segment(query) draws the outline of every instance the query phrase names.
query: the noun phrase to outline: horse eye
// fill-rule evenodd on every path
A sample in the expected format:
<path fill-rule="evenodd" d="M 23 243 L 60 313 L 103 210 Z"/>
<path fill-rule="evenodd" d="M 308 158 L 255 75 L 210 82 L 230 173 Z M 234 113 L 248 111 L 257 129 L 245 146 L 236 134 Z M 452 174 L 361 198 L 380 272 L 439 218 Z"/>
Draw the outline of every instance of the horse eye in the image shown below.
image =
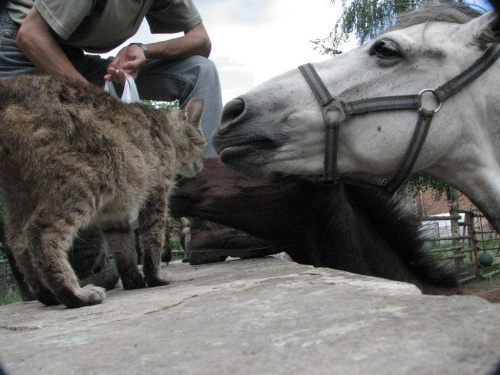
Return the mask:
<path fill-rule="evenodd" d="M 398 46 L 392 41 L 384 39 L 375 43 L 371 49 L 370 52 L 371 55 L 375 54 L 379 57 L 385 59 L 389 59 L 393 58 L 402 57 L 402 55 L 399 50 Z"/>

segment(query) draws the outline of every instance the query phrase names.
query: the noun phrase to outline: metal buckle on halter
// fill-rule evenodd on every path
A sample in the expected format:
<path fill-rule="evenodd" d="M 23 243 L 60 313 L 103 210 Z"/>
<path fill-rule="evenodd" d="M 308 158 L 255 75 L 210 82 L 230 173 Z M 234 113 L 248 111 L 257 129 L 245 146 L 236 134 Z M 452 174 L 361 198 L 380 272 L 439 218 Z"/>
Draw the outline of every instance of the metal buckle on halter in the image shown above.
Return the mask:
<path fill-rule="evenodd" d="M 339 124 L 347 118 L 343 105 L 344 99 L 338 97 L 334 97 L 328 104 L 322 106 L 322 113 L 324 121 L 327 126 L 335 126 Z"/>
<path fill-rule="evenodd" d="M 420 101 L 421 105 L 419 109 L 419 111 L 424 110 L 426 110 L 435 114 L 441 109 L 442 105 L 442 103 L 436 93 L 435 90 L 431 89 L 425 89 L 421 91 L 420 91 L 418 95 L 420 97 Z M 423 94 L 425 93 L 428 92 L 432 93 L 433 96 L 435 100 L 438 105 L 436 109 L 432 109 L 428 110 L 424 108 L 423 107 L 423 102 L 422 104 L 423 98 Z"/>

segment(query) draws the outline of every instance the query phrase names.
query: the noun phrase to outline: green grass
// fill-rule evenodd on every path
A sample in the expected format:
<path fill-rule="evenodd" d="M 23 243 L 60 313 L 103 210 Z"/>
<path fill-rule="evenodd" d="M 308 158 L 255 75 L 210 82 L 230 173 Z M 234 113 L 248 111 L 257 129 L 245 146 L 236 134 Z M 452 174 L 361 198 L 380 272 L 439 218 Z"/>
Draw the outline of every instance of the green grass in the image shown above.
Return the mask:
<path fill-rule="evenodd" d="M 172 260 L 181 260 L 187 257 L 187 256 L 186 252 L 182 251 L 179 238 L 175 237 L 169 239 L 171 249 L 172 251 Z"/>
<path fill-rule="evenodd" d="M 498 240 L 491 240 L 489 241 L 484 242 L 482 241 L 478 241 L 478 245 L 479 251 L 480 252 L 484 249 L 485 249 L 493 255 L 497 255 L 500 253 L 500 249 L 497 248 L 500 246 L 500 241 Z"/>
<path fill-rule="evenodd" d="M 8 292 L 8 293 L 4 295 L 0 295 L 0 306 L 8 305 L 9 304 L 22 301 L 22 299 L 19 293 L 17 292 Z"/>
<path fill-rule="evenodd" d="M 172 250 L 179 250 L 181 249 L 180 245 L 180 241 L 179 238 L 175 237 L 169 239 L 170 246 Z"/>

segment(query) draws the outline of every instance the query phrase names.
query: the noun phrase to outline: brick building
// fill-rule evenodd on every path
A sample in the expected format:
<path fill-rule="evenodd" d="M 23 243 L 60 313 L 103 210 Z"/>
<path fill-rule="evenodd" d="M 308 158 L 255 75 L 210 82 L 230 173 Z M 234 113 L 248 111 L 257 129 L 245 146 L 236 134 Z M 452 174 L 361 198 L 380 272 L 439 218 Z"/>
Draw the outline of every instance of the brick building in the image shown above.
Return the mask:
<path fill-rule="evenodd" d="M 450 204 L 445 194 L 438 200 L 435 199 L 436 195 L 433 190 L 428 190 L 423 192 L 416 197 L 415 201 L 417 212 L 422 216 L 427 216 L 441 214 L 448 214 L 450 209 Z M 470 201 L 466 196 L 459 192 L 458 191 L 459 201 L 459 210 L 475 210 L 477 209 Z"/>

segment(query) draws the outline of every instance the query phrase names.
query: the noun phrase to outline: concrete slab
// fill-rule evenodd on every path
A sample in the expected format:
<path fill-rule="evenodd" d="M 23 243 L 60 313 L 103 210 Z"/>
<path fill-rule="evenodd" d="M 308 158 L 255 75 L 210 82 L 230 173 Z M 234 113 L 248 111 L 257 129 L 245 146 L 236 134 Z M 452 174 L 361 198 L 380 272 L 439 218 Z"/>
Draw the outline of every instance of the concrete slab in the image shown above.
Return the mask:
<path fill-rule="evenodd" d="M 27 374 L 274 374 L 488 374 L 500 358 L 500 307 L 473 296 L 424 296 L 412 285 L 356 275 L 330 269 L 308 267 L 274 258 L 262 258 L 199 266 L 175 263 L 165 268 L 174 281 L 166 287 L 129 291 L 118 289 L 110 292 L 102 305 L 70 310 L 61 306 L 45 307 L 38 302 L 18 303 L 0 308 L 0 359 L 10 375 Z"/>

